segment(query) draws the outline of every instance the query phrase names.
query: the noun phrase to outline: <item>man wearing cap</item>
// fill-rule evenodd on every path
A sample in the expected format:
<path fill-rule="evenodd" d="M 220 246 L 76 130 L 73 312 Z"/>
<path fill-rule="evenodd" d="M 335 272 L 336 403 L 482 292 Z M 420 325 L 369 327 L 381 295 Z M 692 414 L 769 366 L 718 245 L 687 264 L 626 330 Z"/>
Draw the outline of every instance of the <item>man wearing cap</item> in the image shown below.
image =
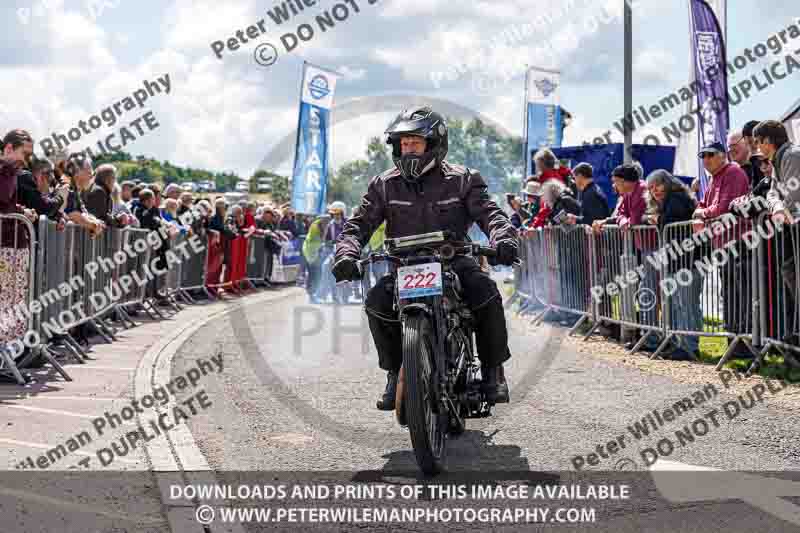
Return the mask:
<path fill-rule="evenodd" d="M 529 227 L 533 219 L 538 213 L 541 207 L 541 184 L 537 181 L 534 180 L 527 183 L 525 187 L 525 197 L 526 201 L 522 207 L 527 216 L 523 220 L 523 227 Z"/>
<path fill-rule="evenodd" d="M 749 178 L 739 165 L 730 163 L 727 158 L 725 146 L 717 141 L 702 148 L 698 155 L 703 161 L 704 168 L 712 175 L 711 182 L 693 216 L 696 221 L 694 225 L 696 231 L 701 231 L 705 225 L 703 221 L 717 218 L 731 211 L 731 204 L 734 199 L 748 194 L 750 190 Z M 738 246 L 736 254 L 730 254 L 721 271 L 722 278 L 721 285 L 723 295 L 725 328 L 728 332 L 736 334 L 747 332 L 749 321 L 749 304 L 746 300 L 750 293 L 750 280 L 749 255 L 745 246 Z M 734 357 L 752 357 L 740 343 L 737 350 L 733 353 Z M 726 244 L 723 239 L 715 238 L 713 242 L 714 247 L 718 248 Z"/>
<path fill-rule="evenodd" d="M 694 213 L 694 218 L 707 220 L 717 218 L 730 211 L 730 202 L 736 198 L 748 194 L 750 189 L 749 178 L 742 168 L 728 161 L 726 148 L 719 142 L 714 142 L 701 149 L 698 155 L 703 161 L 704 167 L 712 176 L 710 185 L 706 191 L 703 199 Z M 695 225 L 700 229 L 701 225 Z"/>

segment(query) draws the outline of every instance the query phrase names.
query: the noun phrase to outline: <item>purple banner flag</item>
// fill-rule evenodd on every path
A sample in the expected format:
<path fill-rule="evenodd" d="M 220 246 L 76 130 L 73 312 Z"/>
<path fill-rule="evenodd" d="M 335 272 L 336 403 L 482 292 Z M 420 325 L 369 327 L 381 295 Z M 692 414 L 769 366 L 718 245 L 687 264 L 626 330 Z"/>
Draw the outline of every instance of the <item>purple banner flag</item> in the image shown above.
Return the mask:
<path fill-rule="evenodd" d="M 697 96 L 698 138 L 700 147 L 716 141 L 726 146 L 729 126 L 729 111 L 727 87 L 726 50 L 722 30 L 713 10 L 705 0 L 690 0 L 692 28 L 691 34 Z M 706 189 L 708 177 L 701 161 L 699 161 L 699 172 L 702 195 Z"/>

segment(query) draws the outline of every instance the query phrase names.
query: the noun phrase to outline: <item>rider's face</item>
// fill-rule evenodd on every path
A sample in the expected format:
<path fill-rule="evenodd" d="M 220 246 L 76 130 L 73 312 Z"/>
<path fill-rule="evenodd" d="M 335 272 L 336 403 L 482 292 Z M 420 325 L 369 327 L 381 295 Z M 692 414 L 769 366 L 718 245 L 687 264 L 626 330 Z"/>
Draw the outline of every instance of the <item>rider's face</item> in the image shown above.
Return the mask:
<path fill-rule="evenodd" d="M 420 155 L 424 153 L 426 146 L 426 142 L 424 138 L 419 136 L 405 136 L 400 139 L 401 155 L 408 155 L 412 154 L 416 155 Z"/>

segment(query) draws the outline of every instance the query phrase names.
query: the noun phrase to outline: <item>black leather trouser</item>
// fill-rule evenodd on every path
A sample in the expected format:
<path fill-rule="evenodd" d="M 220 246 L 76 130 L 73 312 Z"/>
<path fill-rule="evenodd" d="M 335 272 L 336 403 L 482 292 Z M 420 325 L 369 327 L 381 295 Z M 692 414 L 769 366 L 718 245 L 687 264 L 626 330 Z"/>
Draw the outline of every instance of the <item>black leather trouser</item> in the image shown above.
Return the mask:
<path fill-rule="evenodd" d="M 452 268 L 461 281 L 464 297 L 474 317 L 477 354 L 483 365 L 496 366 L 510 358 L 508 346 L 508 336 L 501 296 L 495 283 L 488 274 L 482 271 L 476 261 L 468 257 L 459 257 L 453 263 Z M 397 313 L 393 308 L 393 279 L 390 274 L 380 279 L 367 295 L 366 303 L 369 327 L 378 352 L 380 368 L 387 371 L 400 369 L 402 362 L 402 340 L 400 324 Z"/>

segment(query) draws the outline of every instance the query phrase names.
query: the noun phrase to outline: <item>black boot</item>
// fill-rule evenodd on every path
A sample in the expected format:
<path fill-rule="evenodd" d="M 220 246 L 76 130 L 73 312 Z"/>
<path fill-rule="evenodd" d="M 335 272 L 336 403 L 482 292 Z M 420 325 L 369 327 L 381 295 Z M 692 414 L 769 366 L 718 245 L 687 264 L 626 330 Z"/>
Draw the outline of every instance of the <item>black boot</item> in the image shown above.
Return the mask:
<path fill-rule="evenodd" d="M 481 371 L 483 378 L 481 387 L 487 402 L 492 404 L 509 402 L 509 390 L 505 378 L 502 364 L 494 367 L 482 367 Z"/>
<path fill-rule="evenodd" d="M 377 402 L 377 409 L 384 411 L 390 411 L 395 409 L 395 402 L 398 379 L 398 372 L 394 371 L 389 371 L 387 374 L 387 383 L 385 391 Z"/>

